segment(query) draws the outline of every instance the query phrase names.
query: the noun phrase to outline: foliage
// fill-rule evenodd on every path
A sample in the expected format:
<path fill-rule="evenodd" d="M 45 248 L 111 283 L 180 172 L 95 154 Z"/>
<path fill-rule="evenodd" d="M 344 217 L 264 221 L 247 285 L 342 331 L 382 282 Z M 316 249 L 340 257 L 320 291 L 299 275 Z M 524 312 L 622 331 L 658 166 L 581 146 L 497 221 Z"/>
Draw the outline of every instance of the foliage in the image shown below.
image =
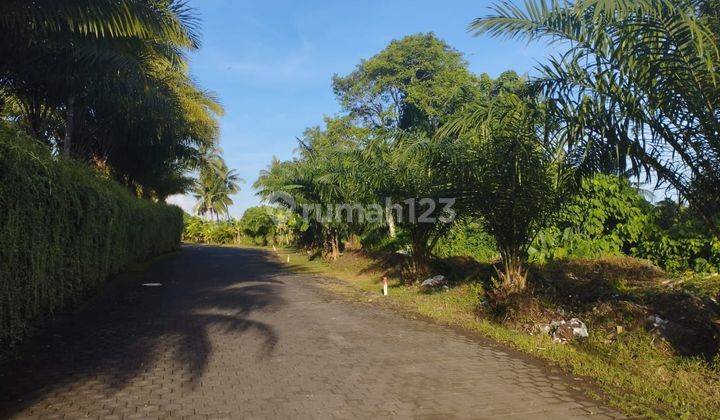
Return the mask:
<path fill-rule="evenodd" d="M 470 28 L 478 32 L 530 40 L 545 39 L 561 43 L 566 51 L 541 67 L 543 74 L 535 84 L 551 101 L 550 110 L 564 126 L 566 143 L 589 171 L 607 171 L 614 168 L 616 174 L 624 174 L 629 160 L 633 172 L 655 175 L 659 182 L 668 184 L 690 203 L 707 226 L 719 232 L 717 216 L 720 212 L 720 83 L 718 71 L 720 60 L 717 12 L 712 9 L 716 1 L 666 0 L 622 1 L 581 0 L 569 3 L 540 0 L 528 0 L 523 8 L 504 2 L 496 3 L 491 15 L 474 21 Z"/>
<path fill-rule="evenodd" d="M 267 245 L 267 238 L 274 230 L 275 224 L 273 219 L 265 207 L 259 207 L 261 206 L 248 208 L 244 213 L 240 222 L 242 226 L 243 233 L 263 245 Z"/>
<path fill-rule="evenodd" d="M 210 221 L 197 217 L 186 214 L 184 216 L 184 223 L 183 240 L 187 242 L 198 243 L 223 244 L 238 244 L 242 242 L 242 229 L 240 223 L 234 220 L 220 221 Z"/>
<path fill-rule="evenodd" d="M 566 203 L 553 224 L 539 233 L 530 249 L 531 258 L 538 262 L 567 258 L 599 258 L 611 255 L 629 255 L 647 259 L 670 272 L 717 272 L 720 265 L 720 244 L 692 210 L 667 199 L 653 205 L 643 198 L 637 188 L 631 186 L 627 180 L 613 176 L 598 175 L 583 181 L 580 190 Z"/>
<path fill-rule="evenodd" d="M 594 258 L 621 253 L 631 254 L 635 248 L 645 237 L 646 232 L 652 222 L 652 205 L 643 199 L 636 188 L 632 187 L 627 180 L 609 175 L 598 175 L 594 177 L 583 179 L 579 191 L 572 196 L 564 206 L 553 226 L 543 230 L 538 236 L 529 250 L 535 262 L 570 257 Z"/>
<path fill-rule="evenodd" d="M 178 248 L 182 230 L 182 213 L 178 208 L 135 198 L 124 188 L 115 182 L 103 179 L 84 165 L 54 158 L 47 146 L 0 123 L 0 268 L 0 342 L 7 344 L 19 339 L 33 319 L 51 314 L 64 306 L 74 303 L 128 264 Z"/>
<path fill-rule="evenodd" d="M 344 77 L 333 76 L 333 88 L 343 108 L 350 112 L 350 116 L 361 119 L 368 127 L 432 132 L 460 106 L 473 99 L 477 93 L 479 81 L 467 70 L 467 64 L 459 53 L 431 33 L 421 33 L 393 41 L 382 51 L 368 60 L 362 61 L 352 73 Z"/>
<path fill-rule="evenodd" d="M 361 195 L 361 180 L 356 175 L 359 161 L 357 157 L 358 148 L 365 135 L 365 130 L 351 125 L 348 119 L 335 119 L 327 118 L 324 129 L 317 127 L 306 130 L 304 138 L 300 141 L 299 158 L 285 162 L 273 161 L 268 170 L 264 171 L 254 185 L 263 199 L 285 206 L 298 213 L 308 224 L 305 234 L 306 245 L 316 246 L 322 249 L 333 259 L 337 259 L 343 247 L 343 242 L 351 232 L 354 225 L 347 222 L 347 213 L 335 212 L 334 206 L 352 202 Z M 359 222 L 356 214 L 355 221 Z"/>
<path fill-rule="evenodd" d="M 642 239 L 637 245 L 632 254 L 655 262 L 666 270 L 673 272 L 680 272 L 693 271 L 697 273 L 717 273 L 720 269 L 720 240 L 711 233 L 692 210 L 678 205 L 669 199 L 659 203 L 653 210 L 652 216 L 655 222 L 646 231 Z"/>
<path fill-rule="evenodd" d="M 218 151 L 214 149 L 208 149 L 203 154 L 200 163 L 200 173 L 199 177 L 195 182 L 192 189 L 194 197 L 197 201 L 195 212 L 201 216 L 208 214 L 211 218 L 215 217 L 216 221 L 223 215 L 229 218 L 229 206 L 233 204 L 230 195 L 238 193 L 240 190 L 239 184 L 242 180 L 238 176 L 235 170 L 230 170 Z"/>
<path fill-rule="evenodd" d="M 527 272 L 524 266 L 529 246 L 537 233 L 546 226 L 550 218 L 558 209 L 562 195 L 566 188 L 564 161 L 559 159 L 553 144 L 543 134 L 544 127 L 542 109 L 512 93 L 502 93 L 490 103 L 481 103 L 458 115 L 455 120 L 441 130 L 440 135 L 449 139 L 455 152 L 444 159 L 449 160 L 458 177 L 454 182 L 459 193 L 459 211 L 473 216 L 480 220 L 484 228 L 496 241 L 501 258 L 502 270 L 498 272 L 498 289 L 509 293 L 518 292 L 525 288 Z"/>
<path fill-rule="evenodd" d="M 410 240 L 413 265 L 408 275 L 410 280 L 421 277 L 428 269 L 428 261 L 436 243 L 449 227 L 439 217 L 444 206 L 436 205 L 434 209 L 419 201 L 432 198 L 437 205 L 439 198 L 450 196 L 445 185 L 437 179 L 443 176 L 443 168 L 431 166 L 425 155 L 413 153 L 413 144 L 427 142 L 444 122 L 465 104 L 483 96 L 492 83 L 487 76 L 478 78 L 470 73 L 461 55 L 433 34 L 429 33 L 412 35 L 392 42 L 378 54 L 360 63 L 352 73 L 344 77 L 333 77 L 333 88 L 341 104 L 352 119 L 360 120 L 372 132 L 363 148 L 356 170 L 361 178 L 363 189 L 362 197 L 354 198 L 383 208 L 390 236 L 394 236 L 396 223 L 405 230 Z M 436 223 L 419 223 L 408 218 L 411 213 L 426 213 Z M 388 199 L 392 201 L 392 209 L 385 203 Z"/>
<path fill-rule="evenodd" d="M 302 234 L 308 228 L 306 224 L 295 214 L 285 209 L 266 206 L 258 206 L 247 209 L 240 220 L 232 219 L 215 221 L 184 214 L 184 224 L 183 241 L 198 243 L 248 245 L 265 245 L 269 243 L 286 246 L 296 243 Z"/>
<path fill-rule="evenodd" d="M 200 149 L 214 144 L 218 133 L 217 115 L 223 111 L 212 95 L 198 88 L 189 76 L 185 53 L 198 47 L 197 20 L 193 11 L 181 0 L 56 1 L 42 0 L 37 1 L 7 0 L 0 5 L 0 96 L 0 117 L 14 121 L 34 138 L 42 140 L 59 152 L 94 165 L 139 195 L 163 200 L 169 195 L 186 191 L 191 183 L 186 173 L 197 164 Z"/>
<path fill-rule="evenodd" d="M 477 261 L 482 262 L 491 262 L 498 258 L 497 246 L 493 237 L 484 230 L 481 222 L 460 220 L 454 224 L 450 230 L 439 240 L 434 252 L 439 257 L 445 257 L 462 256 L 471 257 Z"/>

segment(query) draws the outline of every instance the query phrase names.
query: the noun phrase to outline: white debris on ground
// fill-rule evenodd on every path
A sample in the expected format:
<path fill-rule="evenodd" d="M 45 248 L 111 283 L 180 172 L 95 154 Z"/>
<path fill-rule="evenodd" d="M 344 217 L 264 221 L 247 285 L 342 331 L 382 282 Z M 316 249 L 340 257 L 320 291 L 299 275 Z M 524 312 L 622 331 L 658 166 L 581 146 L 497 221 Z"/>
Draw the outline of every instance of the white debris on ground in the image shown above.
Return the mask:
<path fill-rule="evenodd" d="M 670 322 L 667 320 L 662 319 L 662 318 L 657 315 L 652 315 L 647 318 L 648 322 L 652 324 L 653 327 L 662 329 L 666 328 L 669 324 Z"/>
<path fill-rule="evenodd" d="M 568 321 L 563 320 L 553 321 L 549 324 L 542 325 L 539 329 L 543 332 L 550 335 L 555 343 L 565 343 L 577 338 L 588 338 L 588 331 L 587 327 L 583 322 L 576 318 L 573 318 Z"/>
<path fill-rule="evenodd" d="M 426 288 L 447 287 L 447 282 L 446 278 L 442 275 L 437 275 L 435 276 L 427 279 L 421 283 L 421 287 Z"/>

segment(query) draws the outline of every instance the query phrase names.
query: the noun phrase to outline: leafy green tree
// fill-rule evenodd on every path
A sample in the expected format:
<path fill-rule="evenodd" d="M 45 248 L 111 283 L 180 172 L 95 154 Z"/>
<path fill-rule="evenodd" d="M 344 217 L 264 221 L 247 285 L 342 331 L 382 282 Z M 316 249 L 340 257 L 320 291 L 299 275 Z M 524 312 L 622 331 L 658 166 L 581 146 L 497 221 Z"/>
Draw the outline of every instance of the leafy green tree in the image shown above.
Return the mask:
<path fill-rule="evenodd" d="M 249 207 L 244 213 L 240 221 L 244 234 L 263 245 L 267 245 L 268 236 L 274 233 L 275 224 L 267 207 L 263 206 Z"/>
<path fill-rule="evenodd" d="M 382 51 L 368 60 L 362 61 L 352 73 L 344 77 L 334 76 L 333 88 L 341 104 L 351 118 L 358 120 L 373 131 L 370 136 L 372 140 L 363 148 L 359 171 L 364 174 L 365 198 L 371 202 L 383 205 L 388 202 L 399 207 L 399 211 L 389 207 L 385 208 L 386 222 L 390 235 L 395 236 L 396 221 L 392 216 L 401 212 L 405 219 L 399 221 L 399 227 L 407 231 L 411 241 L 414 278 L 427 272 L 430 254 L 440 236 L 449 226 L 439 220 L 438 214 L 429 214 L 435 223 L 418 223 L 407 216 L 412 212 L 421 214 L 429 209 L 421 207 L 419 200 L 426 198 L 435 199 L 448 196 L 436 178 L 443 168 L 431 168 L 420 154 L 408 153 L 410 145 L 430 139 L 443 123 L 466 103 L 482 95 L 483 84 L 488 85 L 488 79 L 477 78 L 469 72 L 461 54 L 431 33 L 411 35 L 392 42 Z"/>
<path fill-rule="evenodd" d="M 391 42 L 383 51 L 369 59 L 362 61 L 352 73 L 344 77 L 333 76 L 333 88 L 343 108 L 349 112 L 350 116 L 364 121 L 366 125 L 373 128 L 409 130 L 422 130 L 428 133 L 433 133 L 452 112 L 474 97 L 477 93 L 479 82 L 467 69 L 467 64 L 459 53 L 431 33 L 408 36 Z"/>

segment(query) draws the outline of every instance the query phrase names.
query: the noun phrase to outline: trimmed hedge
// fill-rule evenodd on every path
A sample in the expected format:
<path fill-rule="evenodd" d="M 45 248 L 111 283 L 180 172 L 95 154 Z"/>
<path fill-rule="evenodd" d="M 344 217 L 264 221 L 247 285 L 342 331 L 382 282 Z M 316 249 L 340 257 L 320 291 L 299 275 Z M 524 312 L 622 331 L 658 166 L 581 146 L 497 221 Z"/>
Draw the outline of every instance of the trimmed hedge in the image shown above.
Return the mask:
<path fill-rule="evenodd" d="M 182 211 L 178 208 L 137 198 L 118 183 L 101 178 L 91 169 L 81 164 L 53 157 L 48 147 L 6 126 L 0 120 L 0 347 L 11 344 L 21 337 L 32 319 L 52 314 L 57 309 L 74 303 L 130 263 L 178 248 L 183 228 Z"/>

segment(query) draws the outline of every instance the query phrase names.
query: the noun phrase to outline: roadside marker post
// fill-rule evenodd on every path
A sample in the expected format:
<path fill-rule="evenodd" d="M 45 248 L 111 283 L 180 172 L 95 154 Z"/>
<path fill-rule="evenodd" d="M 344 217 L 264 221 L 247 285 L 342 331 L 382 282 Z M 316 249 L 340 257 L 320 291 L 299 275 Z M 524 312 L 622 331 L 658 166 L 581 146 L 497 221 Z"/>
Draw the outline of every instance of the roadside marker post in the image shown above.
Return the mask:
<path fill-rule="evenodd" d="M 387 277 L 383 277 L 383 295 L 386 296 L 388 295 L 388 284 Z"/>

